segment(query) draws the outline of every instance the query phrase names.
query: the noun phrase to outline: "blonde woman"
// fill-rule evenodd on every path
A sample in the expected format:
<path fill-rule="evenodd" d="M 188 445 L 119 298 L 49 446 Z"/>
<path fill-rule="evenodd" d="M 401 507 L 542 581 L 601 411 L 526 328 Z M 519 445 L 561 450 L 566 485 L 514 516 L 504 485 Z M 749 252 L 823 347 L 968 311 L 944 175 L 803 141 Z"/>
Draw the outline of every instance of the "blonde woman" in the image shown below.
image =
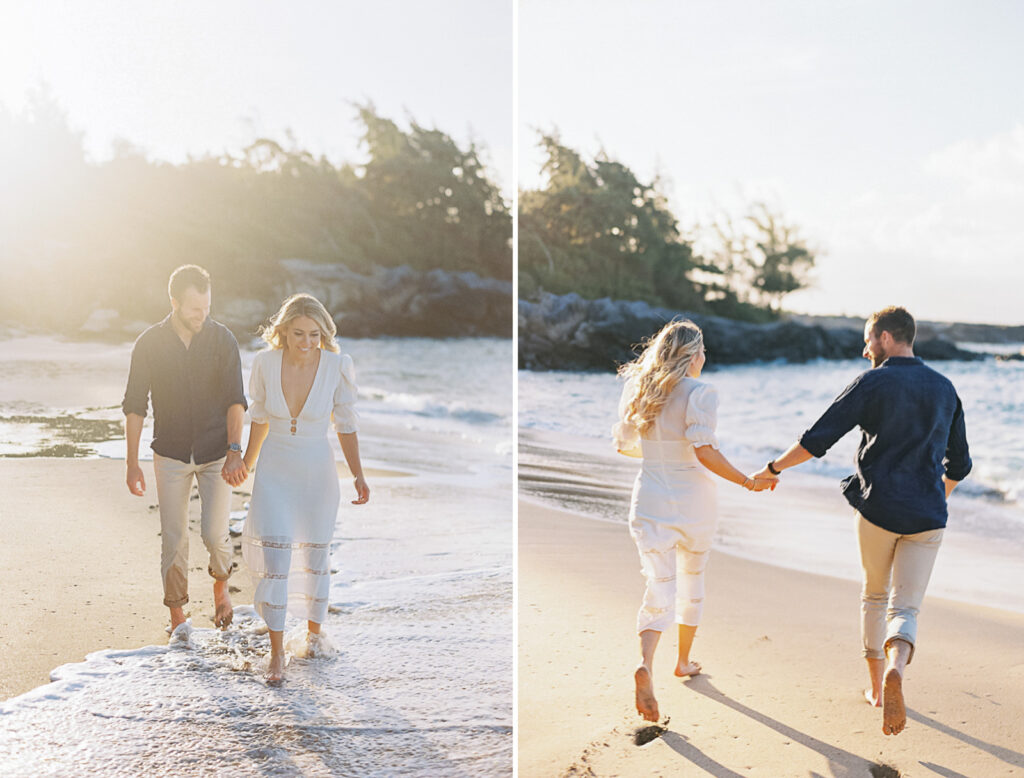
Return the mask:
<path fill-rule="evenodd" d="M 347 464 L 354 477 L 357 504 L 365 504 L 370 497 L 360 461 L 354 405 L 357 394 L 353 363 L 349 356 L 340 354 L 335 340 L 336 326 L 323 305 L 311 295 L 297 294 L 288 298 L 261 334 L 270 347 L 256 355 L 249 379 L 251 431 L 243 461 L 251 471 L 260 458 L 243 535 L 243 557 L 257 582 L 253 604 L 269 628 L 271 655 L 265 680 L 279 684 L 285 668 L 283 633 L 287 611 L 307 621 L 309 652 L 315 655 L 328 605 L 331 543 L 340 497 L 335 459 L 327 434 L 331 417 Z"/>
<path fill-rule="evenodd" d="M 704 593 L 704 572 L 717 523 L 716 485 L 708 471 L 748 490 L 759 491 L 773 487 L 777 479 L 749 477 L 734 467 L 720 451 L 715 433 L 718 399 L 716 388 L 698 379 L 706 362 L 702 331 L 690 321 L 673 321 L 655 335 L 635 361 L 622 366 L 619 372 L 626 380 L 613 433 L 619 452 L 644 459 L 632 493 L 629 524 L 631 534 L 639 550 L 646 588 L 637 623 L 642 659 L 634 674 L 637 712 L 646 720 L 658 721 L 659 711 L 653 688 L 653 657 L 661 634 L 675 621 L 678 625 L 678 659 L 674 674 L 679 677 L 697 675 L 701 664 L 690 660 L 689 654 L 702 613 Z"/>

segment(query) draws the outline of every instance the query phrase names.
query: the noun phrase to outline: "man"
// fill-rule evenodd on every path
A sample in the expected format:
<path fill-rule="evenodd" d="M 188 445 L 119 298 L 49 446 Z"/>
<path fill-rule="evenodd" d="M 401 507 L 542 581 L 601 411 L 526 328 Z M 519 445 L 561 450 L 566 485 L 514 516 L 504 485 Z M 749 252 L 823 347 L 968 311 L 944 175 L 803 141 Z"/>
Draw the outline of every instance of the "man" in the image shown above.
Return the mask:
<path fill-rule="evenodd" d="M 862 438 L 856 455 L 857 473 L 843 481 L 844 495 L 857 512 L 858 540 L 863 567 L 862 636 L 872 687 L 864 694 L 872 705 L 883 708 L 883 733 L 897 735 L 907 722 L 902 685 L 906 665 L 912 660 L 916 637 L 916 620 L 947 520 L 947 498 L 971 469 L 962 404 L 951 382 L 913 355 L 916 322 L 904 308 L 892 306 L 871 315 L 865 326 L 863 355 L 873 367 L 853 381 L 799 441 L 757 475 L 774 475 L 824 453 L 854 426 L 862 428 Z"/>
<path fill-rule="evenodd" d="M 188 515 L 193 478 L 197 481 L 201 505 L 201 535 L 209 554 L 208 572 L 214 578 L 215 624 L 222 629 L 231 623 L 233 612 L 227 584 L 232 565 L 228 526 L 231 488 L 244 482 L 248 473 L 241 456 L 241 441 L 246 400 L 243 392 L 238 345 L 229 329 L 208 318 L 211 304 L 210 278 L 206 270 L 192 264 L 174 270 L 168 284 L 171 312 L 164 320 L 141 333 L 133 348 L 130 371 L 122 408 L 126 418 L 127 464 L 126 481 L 131 494 L 142 496 L 147 486 L 138 460 L 140 437 L 151 394 L 154 414 L 153 460 L 161 522 L 161 574 L 164 590 L 164 603 L 170 610 L 171 632 L 186 621 L 183 607 L 188 601 Z"/>

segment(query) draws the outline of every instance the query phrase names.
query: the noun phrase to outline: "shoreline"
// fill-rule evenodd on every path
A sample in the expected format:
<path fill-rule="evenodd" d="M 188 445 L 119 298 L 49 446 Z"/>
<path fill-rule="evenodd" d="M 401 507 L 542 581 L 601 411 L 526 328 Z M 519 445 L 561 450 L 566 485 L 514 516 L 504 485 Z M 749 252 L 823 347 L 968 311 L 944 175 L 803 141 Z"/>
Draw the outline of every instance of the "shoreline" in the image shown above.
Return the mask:
<path fill-rule="evenodd" d="M 692 655 L 704 664 L 703 674 L 683 683 L 672 676 L 676 636 L 665 634 L 654 666 L 654 680 L 662 715 L 670 718 L 665 734 L 644 746 L 635 746 L 632 737 L 645 725 L 633 708 L 631 675 L 640 654 L 633 626 L 643 587 L 636 551 L 624 525 L 598 521 L 523 500 L 519 502 L 519 767 L 521 775 L 671 775 L 698 767 L 717 775 L 866 774 L 887 767 L 905 774 L 1000 775 L 1024 769 L 1024 736 L 1017 725 L 1024 715 L 1024 614 L 927 596 L 920 621 L 919 653 L 907 673 L 908 727 L 899 737 L 881 734 L 881 712 L 864 703 L 861 693 L 868 680 L 859 639 L 859 585 L 852 581 L 777 567 L 713 550 L 708 572 L 708 602 Z M 556 727 L 551 716 L 567 711 Z"/>
<path fill-rule="evenodd" d="M 0 591 L 8 602 L 0 615 L 0 703 L 51 682 L 50 672 L 63 664 L 81 662 L 90 653 L 109 649 L 126 650 L 167 643 L 169 618 L 160 581 L 160 528 L 155 481 L 150 460 L 142 463 L 148 486 L 144 497 L 131 496 L 124 484 L 124 460 L 101 458 L 0 458 L 0 480 L 5 486 L 0 515 Z M 192 499 L 189 524 L 189 602 L 185 609 L 195 628 L 213 628 L 212 578 L 206 573 L 207 554 L 199 533 L 199 502 Z M 229 581 L 233 605 L 252 605 L 254 587 L 241 559 L 239 538 L 232 538 L 236 568 Z M 252 477 L 232 491 L 231 511 L 241 510 L 252 486 Z M 368 476 L 397 476 L 405 473 L 367 468 Z M 348 477 L 347 468 L 339 462 L 339 476 Z"/>

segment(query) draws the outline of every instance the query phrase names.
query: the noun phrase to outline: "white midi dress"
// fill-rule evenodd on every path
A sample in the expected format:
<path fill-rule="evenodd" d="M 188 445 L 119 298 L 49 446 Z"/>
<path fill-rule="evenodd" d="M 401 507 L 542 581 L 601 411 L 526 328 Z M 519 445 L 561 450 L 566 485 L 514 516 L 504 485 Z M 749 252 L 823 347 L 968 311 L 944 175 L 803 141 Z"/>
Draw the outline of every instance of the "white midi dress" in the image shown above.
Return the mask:
<path fill-rule="evenodd" d="M 627 405 L 634 393 L 629 381 L 624 388 L 619 410 L 620 421 L 612 428 L 616 446 L 622 452 L 642 456 L 642 465 L 634 483 L 629 514 L 630 533 L 638 549 L 647 586 L 643 604 L 638 615 L 638 633 L 648 629 L 663 631 L 673 622 L 697 627 L 703 610 L 703 574 L 718 522 L 717 487 L 710 472 L 697 459 L 694 447 L 708 445 L 718 449 L 716 434 L 718 392 L 712 385 L 687 377 L 676 386 L 652 427 L 641 437 L 633 424 L 623 421 Z"/>
<path fill-rule="evenodd" d="M 281 384 L 282 349 L 259 352 L 254 359 L 250 377 L 250 414 L 253 422 L 269 424 L 268 434 L 261 449 L 243 533 L 242 555 L 255 581 L 254 607 L 272 631 L 283 631 L 287 612 L 302 620 L 323 623 L 329 602 L 330 550 L 340 499 L 339 481 L 334 454 L 328 435 L 332 415 L 337 433 L 357 432 L 355 373 L 351 357 L 322 350 L 315 378 L 302 410 L 295 418 L 290 415 Z"/>

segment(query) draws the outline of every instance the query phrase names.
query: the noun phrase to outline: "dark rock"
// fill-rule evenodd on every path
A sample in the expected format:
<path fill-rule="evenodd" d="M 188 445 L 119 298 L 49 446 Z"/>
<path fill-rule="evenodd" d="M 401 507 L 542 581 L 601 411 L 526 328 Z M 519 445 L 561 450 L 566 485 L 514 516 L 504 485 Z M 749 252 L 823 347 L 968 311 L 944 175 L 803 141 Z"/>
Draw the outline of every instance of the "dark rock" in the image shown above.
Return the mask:
<path fill-rule="evenodd" d="M 519 365 L 524 369 L 607 370 L 632 359 L 638 351 L 638 346 L 673 318 L 688 318 L 702 328 L 711 363 L 726 364 L 782 360 L 802 363 L 814 359 L 854 359 L 861 355 L 863 347 L 862 324 L 856 328 L 805 324 L 795 320 L 782 320 L 764 325 L 655 307 L 643 302 L 604 299 L 586 300 L 575 294 L 560 295 L 542 294 L 536 302 L 519 300 Z M 936 338 L 924 342 L 918 353 L 926 359 L 984 359 L 980 355 L 958 349 L 952 342 Z"/>

